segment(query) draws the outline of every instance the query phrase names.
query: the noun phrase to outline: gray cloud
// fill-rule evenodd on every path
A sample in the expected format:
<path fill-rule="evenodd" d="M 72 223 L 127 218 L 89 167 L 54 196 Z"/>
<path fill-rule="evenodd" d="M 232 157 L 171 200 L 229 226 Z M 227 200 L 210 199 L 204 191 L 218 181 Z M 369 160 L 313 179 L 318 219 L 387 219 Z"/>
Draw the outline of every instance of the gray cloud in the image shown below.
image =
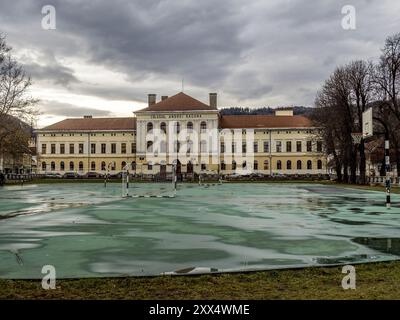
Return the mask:
<path fill-rule="evenodd" d="M 112 100 L 130 100 L 143 101 L 147 92 L 168 93 L 178 89 L 181 78 L 185 77 L 185 87 L 196 93 L 214 91 L 224 92 L 230 105 L 244 101 L 249 104 L 270 104 L 269 99 L 281 99 L 280 104 L 312 104 L 318 87 L 336 66 L 357 58 L 377 58 L 386 36 L 398 32 L 400 3 L 389 0 L 376 1 L 360 0 L 351 1 L 357 11 L 357 30 L 346 31 L 341 28 L 341 8 L 349 2 L 342 0 L 311 1 L 307 0 L 255 1 L 224 0 L 180 1 L 158 0 L 135 1 L 121 0 L 114 1 L 52 0 L 57 12 L 57 30 L 45 31 L 40 28 L 41 10 L 42 5 L 49 4 L 47 0 L 30 1 L 26 0 L 14 1 L 9 0 L 0 13 L 1 26 L 8 35 L 8 42 L 18 50 L 29 48 L 52 57 L 45 60 L 43 65 L 32 62 L 27 65 L 34 78 L 41 80 L 46 79 L 75 93 L 97 96 Z M 109 79 L 110 86 L 79 82 L 74 69 L 66 64 L 64 58 L 75 59 L 83 64 L 97 65 L 123 74 L 131 87 L 113 85 L 113 79 Z M 171 88 L 171 83 L 177 83 L 176 88 Z"/>
<path fill-rule="evenodd" d="M 49 100 L 42 100 L 39 104 L 39 109 L 42 114 L 55 116 L 72 117 L 81 117 L 85 115 L 100 116 L 98 117 L 105 116 L 112 116 L 113 114 L 111 111 L 93 108 L 82 107 L 67 103 L 61 103 L 57 101 Z"/>

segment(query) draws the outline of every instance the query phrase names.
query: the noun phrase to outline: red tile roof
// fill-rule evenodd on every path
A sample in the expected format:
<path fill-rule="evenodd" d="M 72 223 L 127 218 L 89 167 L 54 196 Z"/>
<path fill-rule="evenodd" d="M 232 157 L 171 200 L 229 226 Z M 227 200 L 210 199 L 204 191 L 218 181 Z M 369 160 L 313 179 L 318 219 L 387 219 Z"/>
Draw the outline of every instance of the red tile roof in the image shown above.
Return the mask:
<path fill-rule="evenodd" d="M 158 112 L 167 111 L 192 111 L 213 110 L 217 111 L 217 108 L 212 107 L 204 103 L 189 96 L 182 92 L 177 94 L 159 102 L 148 107 L 140 110 L 137 112 L 154 111 L 160 111 Z"/>
<path fill-rule="evenodd" d="M 264 115 L 225 115 L 220 118 L 220 128 L 304 128 L 313 126 L 311 122 L 307 117 L 303 116 L 286 116 Z"/>
<path fill-rule="evenodd" d="M 125 118 L 72 118 L 61 121 L 46 127 L 40 130 L 68 131 L 87 130 L 89 131 L 92 130 L 136 130 L 136 118 L 132 117 L 127 117 Z"/>

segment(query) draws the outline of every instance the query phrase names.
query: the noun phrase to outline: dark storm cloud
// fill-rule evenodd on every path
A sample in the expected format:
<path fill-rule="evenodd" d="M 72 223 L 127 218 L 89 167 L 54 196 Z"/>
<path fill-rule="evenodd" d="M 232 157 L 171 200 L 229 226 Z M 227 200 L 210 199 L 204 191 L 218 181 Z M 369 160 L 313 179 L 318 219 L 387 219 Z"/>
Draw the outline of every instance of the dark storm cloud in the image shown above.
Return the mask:
<path fill-rule="evenodd" d="M 47 100 L 43 100 L 38 103 L 40 113 L 47 115 L 69 117 L 81 117 L 85 115 L 100 116 L 111 116 L 112 112 L 107 110 L 103 110 L 99 109 L 82 107 L 67 103 L 61 103 L 57 101 Z"/>
<path fill-rule="evenodd" d="M 34 78 L 52 81 L 76 93 L 98 96 L 113 100 L 129 99 L 142 101 L 148 91 L 163 93 L 171 82 L 179 83 L 184 76 L 186 88 L 192 87 L 195 92 L 202 90 L 223 92 L 230 96 L 232 101 L 268 101 L 269 97 L 278 97 L 282 103 L 311 104 L 318 87 L 336 66 L 357 58 L 376 58 L 386 36 L 398 32 L 399 18 L 399 1 L 335 0 L 316 1 L 300 0 L 265 1 L 192 0 L 174 1 L 162 0 L 130 1 L 126 0 L 108 1 L 59 0 L 53 1 L 6 1 L 0 14 L 0 29 L 7 33 L 9 43 L 19 50 L 30 49 L 40 52 L 50 52 L 54 59 L 45 59 L 41 62 L 26 62 Z M 81 63 L 94 64 L 124 74 L 133 88 L 113 86 L 111 78 L 109 88 L 89 83 L 79 83 L 76 74 L 63 58 L 78 59 Z M 54 5 L 57 11 L 57 30 L 45 31 L 40 28 L 41 7 L 48 4 Z M 357 11 L 357 30 L 346 31 L 341 28 L 341 7 L 348 4 L 354 5 Z"/>

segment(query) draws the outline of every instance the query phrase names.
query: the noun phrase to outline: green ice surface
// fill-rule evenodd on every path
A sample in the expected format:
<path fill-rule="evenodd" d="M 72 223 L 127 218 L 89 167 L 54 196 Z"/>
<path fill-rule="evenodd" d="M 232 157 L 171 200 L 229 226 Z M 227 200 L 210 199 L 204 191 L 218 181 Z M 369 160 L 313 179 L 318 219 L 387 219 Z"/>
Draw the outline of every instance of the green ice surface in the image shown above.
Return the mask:
<path fill-rule="evenodd" d="M 43 265 L 54 265 L 57 278 L 139 275 L 152 275 L 192 267 L 216 268 L 220 271 L 237 271 L 389 260 L 398 259 L 400 255 L 400 195 L 392 195 L 392 210 L 385 209 L 385 193 L 313 184 L 229 183 L 207 187 L 190 184 L 179 185 L 175 198 L 122 198 L 122 184 L 109 184 L 105 189 L 103 184 L 90 183 L 48 184 L 0 187 L 0 278 L 28 278 L 39 279 L 45 276 L 41 273 Z M 130 185 L 129 194 L 134 195 L 173 195 L 171 183 L 139 183 Z"/>

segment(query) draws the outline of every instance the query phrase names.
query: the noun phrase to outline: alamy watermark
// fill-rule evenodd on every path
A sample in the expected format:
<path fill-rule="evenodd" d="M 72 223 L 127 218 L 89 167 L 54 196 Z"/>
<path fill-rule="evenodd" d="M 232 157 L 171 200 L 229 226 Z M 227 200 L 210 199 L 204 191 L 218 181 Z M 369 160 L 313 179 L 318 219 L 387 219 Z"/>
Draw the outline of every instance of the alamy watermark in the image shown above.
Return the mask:
<path fill-rule="evenodd" d="M 44 7 L 43 5 L 41 12 L 43 16 L 41 22 L 42 29 L 47 30 L 55 30 L 56 28 L 56 10 L 54 6 L 52 5 L 45 5 Z"/>
<path fill-rule="evenodd" d="M 54 266 L 50 265 L 46 265 L 42 267 L 41 273 L 46 275 L 42 278 L 42 287 L 45 291 L 46 290 L 52 289 L 52 290 L 56 289 L 56 270 Z"/>

